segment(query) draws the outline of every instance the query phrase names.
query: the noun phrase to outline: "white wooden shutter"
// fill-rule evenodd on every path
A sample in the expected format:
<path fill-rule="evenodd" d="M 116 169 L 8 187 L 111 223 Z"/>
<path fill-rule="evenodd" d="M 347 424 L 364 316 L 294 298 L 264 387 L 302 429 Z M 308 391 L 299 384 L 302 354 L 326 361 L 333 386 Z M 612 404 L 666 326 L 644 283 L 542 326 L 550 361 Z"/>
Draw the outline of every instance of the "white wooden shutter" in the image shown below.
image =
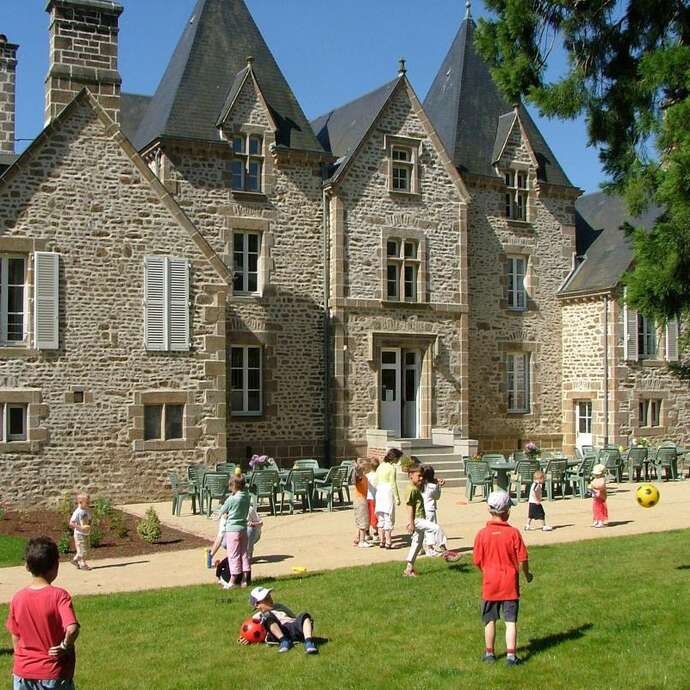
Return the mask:
<path fill-rule="evenodd" d="M 629 307 L 626 303 L 624 306 L 624 359 L 628 361 L 638 361 L 638 318 L 637 311 Z"/>
<path fill-rule="evenodd" d="M 667 321 L 665 333 L 666 349 L 666 360 L 670 362 L 678 361 L 679 358 L 678 353 L 678 346 L 679 324 L 678 319 L 674 318 Z"/>
<path fill-rule="evenodd" d="M 145 269 L 144 284 L 144 315 L 145 349 L 153 351 L 163 351 L 167 349 L 168 336 L 167 309 L 166 299 L 167 287 L 167 258 L 158 256 L 146 256 L 144 265 Z"/>
<path fill-rule="evenodd" d="M 34 344 L 37 349 L 59 349 L 59 254 L 48 252 L 35 252 L 34 257 Z"/>
<path fill-rule="evenodd" d="M 169 258 L 168 263 L 168 281 L 169 349 L 173 351 L 189 351 L 190 347 L 189 318 L 189 261 L 182 258 Z"/>

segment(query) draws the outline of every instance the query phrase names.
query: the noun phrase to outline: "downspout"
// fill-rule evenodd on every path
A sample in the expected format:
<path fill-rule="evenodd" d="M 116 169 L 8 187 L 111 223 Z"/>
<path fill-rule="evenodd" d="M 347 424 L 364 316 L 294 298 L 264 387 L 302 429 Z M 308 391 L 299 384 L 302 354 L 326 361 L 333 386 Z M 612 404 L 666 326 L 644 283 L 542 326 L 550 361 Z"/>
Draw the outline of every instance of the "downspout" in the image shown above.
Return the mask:
<path fill-rule="evenodd" d="M 609 444 L 609 364 L 608 331 L 608 322 L 609 300 L 608 293 L 604 297 L 604 447 L 606 448 Z"/>
<path fill-rule="evenodd" d="M 331 461 L 331 366 L 330 323 L 330 198 L 327 189 L 324 185 L 322 192 L 322 202 L 323 262 L 324 270 L 323 293 L 324 315 L 324 339 L 323 343 L 324 373 L 324 459 L 330 467 Z M 322 170 L 322 176 L 324 183 L 328 176 L 328 169 L 325 165 Z"/>

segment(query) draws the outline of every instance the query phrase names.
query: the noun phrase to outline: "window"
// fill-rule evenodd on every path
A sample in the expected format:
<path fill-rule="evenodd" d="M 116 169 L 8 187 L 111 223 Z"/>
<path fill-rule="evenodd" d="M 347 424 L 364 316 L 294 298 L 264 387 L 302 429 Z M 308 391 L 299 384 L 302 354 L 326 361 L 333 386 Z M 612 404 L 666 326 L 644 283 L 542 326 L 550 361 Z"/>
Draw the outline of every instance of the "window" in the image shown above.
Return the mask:
<path fill-rule="evenodd" d="M 520 256 L 508 256 L 506 260 L 506 299 L 508 307 L 515 310 L 526 310 L 527 306 L 525 282 L 527 262 L 526 257 Z"/>
<path fill-rule="evenodd" d="M 263 137 L 256 135 L 235 134 L 233 138 L 233 153 L 234 157 L 231 163 L 231 188 L 236 191 L 242 191 L 258 193 L 262 191 L 263 145 Z"/>
<path fill-rule="evenodd" d="M 507 377 L 507 394 L 508 412 L 529 412 L 530 406 L 530 355 L 525 353 L 519 354 L 508 354 L 506 363 Z"/>
<path fill-rule="evenodd" d="M 521 221 L 527 221 L 527 202 L 528 194 L 527 171 L 517 170 L 509 170 L 505 172 L 505 182 L 507 189 L 505 196 L 505 210 L 506 218 Z"/>
<path fill-rule="evenodd" d="M 231 351 L 231 364 L 230 368 L 231 384 L 231 414 L 248 416 L 261 414 L 262 408 L 262 392 L 261 388 L 262 374 L 262 365 L 261 348 L 257 346 L 232 346 Z"/>
<path fill-rule="evenodd" d="M 414 170 L 413 157 L 412 150 L 408 148 L 399 146 L 393 146 L 391 151 L 392 165 L 392 190 L 402 192 L 412 192 L 412 187 L 411 183 Z"/>
<path fill-rule="evenodd" d="M 659 399 L 648 399 L 639 401 L 639 427 L 660 427 L 661 411 L 661 407 L 662 401 Z"/>
<path fill-rule="evenodd" d="M 0 442 L 6 443 L 8 442 L 27 441 L 27 404 L 0 403 Z"/>
<path fill-rule="evenodd" d="M 657 340 L 656 325 L 653 319 L 648 318 L 638 313 L 638 358 L 651 358 L 657 356 Z"/>
<path fill-rule="evenodd" d="M 386 268 L 386 299 L 392 301 L 418 302 L 418 279 L 420 263 L 419 254 L 419 242 L 415 240 L 387 239 L 386 246 L 387 261 Z"/>
<path fill-rule="evenodd" d="M 233 267 L 234 271 L 233 288 L 234 293 L 255 294 L 259 292 L 259 267 L 261 244 L 261 235 L 257 232 L 233 231 Z"/>
<path fill-rule="evenodd" d="M 391 192 L 407 194 L 419 194 L 419 159 L 421 140 L 412 138 L 384 135 L 384 145 L 388 161 L 388 185 Z"/>
<path fill-rule="evenodd" d="M 184 405 L 178 404 L 169 404 L 156 404 L 144 405 L 144 440 L 170 440 L 183 438 L 183 421 Z"/>
<path fill-rule="evenodd" d="M 0 255 L 0 344 L 12 344 L 24 342 L 26 336 L 26 312 L 25 308 L 26 280 L 26 258 L 21 256 Z"/>

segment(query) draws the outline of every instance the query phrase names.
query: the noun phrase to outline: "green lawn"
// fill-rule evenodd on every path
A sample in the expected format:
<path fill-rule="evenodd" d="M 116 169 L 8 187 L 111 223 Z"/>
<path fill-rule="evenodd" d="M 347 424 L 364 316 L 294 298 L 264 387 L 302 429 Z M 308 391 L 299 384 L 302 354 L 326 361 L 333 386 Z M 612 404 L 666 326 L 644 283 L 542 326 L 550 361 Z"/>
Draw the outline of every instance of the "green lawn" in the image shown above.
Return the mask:
<path fill-rule="evenodd" d="M 19 537 L 0 535 L 0 567 L 23 565 L 24 551 L 26 540 Z"/>
<path fill-rule="evenodd" d="M 246 590 L 225 594 L 210 585 L 144 593 L 76 598 L 76 607 L 83 629 L 78 644 L 77 686 L 82 690 L 214 690 L 223 688 L 338 689 L 466 688 L 596 690 L 681 689 L 690 687 L 686 652 L 690 601 L 690 530 L 531 549 L 534 583 L 523 586 L 519 647 L 526 664 L 509 670 L 501 660 L 491 668 L 479 662 L 484 643 L 478 613 L 480 576 L 467 562 L 450 565 L 436 561 L 420 560 L 417 580 L 401 578 L 401 564 L 375 565 L 276 581 L 277 599 L 297 610 L 307 609 L 316 617 L 316 634 L 327 639 L 318 657 L 306 657 L 300 645 L 285 656 L 266 646 L 240 647 L 235 642 L 240 622 L 249 614 Z M 10 671 L 11 656 L 1 655 L 0 675 Z M 126 571 L 113 571 L 113 577 L 126 577 Z M 501 638 L 496 651 L 503 656 Z"/>

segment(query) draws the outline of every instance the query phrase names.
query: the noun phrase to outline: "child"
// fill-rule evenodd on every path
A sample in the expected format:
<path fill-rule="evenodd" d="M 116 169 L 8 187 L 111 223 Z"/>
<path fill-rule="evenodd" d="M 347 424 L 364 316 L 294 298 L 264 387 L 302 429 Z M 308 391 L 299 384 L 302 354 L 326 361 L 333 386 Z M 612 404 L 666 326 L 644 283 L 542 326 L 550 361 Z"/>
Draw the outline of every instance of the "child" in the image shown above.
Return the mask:
<path fill-rule="evenodd" d="M 274 603 L 271 594 L 272 588 L 255 587 L 252 591 L 250 597 L 250 605 L 258 611 L 251 617 L 263 625 L 267 632 L 266 643 L 279 643 L 279 653 L 289 652 L 295 642 L 303 641 L 306 654 L 317 654 L 318 650 L 313 639 L 312 634 L 314 623 L 312 616 L 305 611 L 296 616 L 288 607 L 278 603 Z M 247 644 L 244 640 L 240 639 L 240 643 Z"/>
<path fill-rule="evenodd" d="M 392 549 L 392 543 L 391 536 L 395 521 L 395 506 L 400 505 L 400 501 L 396 477 L 397 473 L 396 464 L 403 455 L 399 449 L 390 449 L 376 470 L 376 490 L 375 509 L 378 525 L 380 544 L 381 548 Z"/>
<path fill-rule="evenodd" d="M 474 541 L 473 558 L 474 563 L 482 572 L 482 621 L 485 627 L 485 650 L 483 661 L 492 663 L 496 661 L 494 646 L 496 630 L 496 621 L 503 615 L 505 620 L 506 630 L 507 666 L 518 665 L 522 661 L 516 656 L 517 636 L 517 623 L 519 607 L 519 573 L 521 569 L 528 583 L 534 578 L 529 570 L 528 553 L 519 531 L 508 524 L 511 502 L 509 494 L 502 490 L 490 492 L 487 502 L 491 518 L 485 527 L 478 532 Z"/>
<path fill-rule="evenodd" d="M 424 465 L 422 470 L 424 482 L 424 487 L 422 491 L 426 519 L 438 525 L 437 510 L 437 502 L 441 494 L 441 487 L 445 485 L 445 480 L 435 478 L 435 471 L 433 467 L 429 465 Z M 441 555 L 440 551 L 435 549 L 433 543 L 433 535 L 429 532 L 425 533 L 424 548 L 426 555 L 433 557 Z"/>
<path fill-rule="evenodd" d="M 403 575 L 407 577 L 415 577 L 417 574 L 414 568 L 414 564 L 427 535 L 431 544 L 440 551 L 446 561 L 456 561 L 460 557 L 456 552 L 448 551 L 445 547 L 446 537 L 439 525 L 426 519 L 423 493 L 424 483 L 423 466 L 414 462 L 408 466 L 408 472 L 411 484 L 408 489 L 406 505 L 410 508 L 407 528 L 412 537 L 410 548 L 408 553 L 407 562 Z"/>
<path fill-rule="evenodd" d="M 32 575 L 32 584 L 14 594 L 10 606 L 6 626 L 12 636 L 14 655 L 13 673 L 15 690 L 31 690 L 37 688 L 58 688 L 62 690 L 74 690 L 73 679 L 76 661 L 74 647 L 79 631 L 79 626 L 68 591 L 51 585 L 58 575 L 59 557 L 57 545 L 48 537 L 30 538 L 25 551 L 26 568 Z"/>
<path fill-rule="evenodd" d="M 260 540 L 262 532 L 263 521 L 259 515 L 253 502 L 250 502 L 250 507 L 247 520 L 248 521 L 247 532 L 247 553 L 251 564 L 254 552 L 254 548 L 256 544 Z"/>
<path fill-rule="evenodd" d="M 373 533 L 371 540 L 371 544 L 379 543 L 378 532 L 378 521 L 376 515 L 375 506 L 376 488 L 375 484 L 376 480 L 376 470 L 380 464 L 377 459 L 368 459 L 370 466 L 370 470 L 365 474 L 368 482 L 367 495 L 367 501 L 370 529 Z"/>
<path fill-rule="evenodd" d="M 605 474 L 606 474 L 606 468 L 603 464 L 598 464 L 593 467 L 592 473 L 594 478 L 589 486 L 593 500 L 592 504 L 593 508 L 593 527 L 598 528 L 604 528 L 608 523 L 607 494 Z"/>
<path fill-rule="evenodd" d="M 542 521 L 542 531 L 552 531 L 552 527 L 546 523 L 544 509 L 542 503 L 543 488 L 545 477 L 543 470 L 536 470 L 533 475 L 533 482 L 530 488 L 528 506 L 528 521 L 524 529 L 528 531 L 533 529 L 532 524 L 533 520 Z"/>
<path fill-rule="evenodd" d="M 369 548 L 372 546 L 365 540 L 370 527 L 367 500 L 368 486 L 368 482 L 366 474 L 370 471 L 371 466 L 367 459 L 359 458 L 356 462 L 354 470 L 355 489 L 353 503 L 355 522 L 357 533 L 355 537 L 354 545 L 360 548 Z"/>
<path fill-rule="evenodd" d="M 88 494 L 82 493 L 77 495 L 77 506 L 72 515 L 69 522 L 69 526 L 73 531 L 76 554 L 72 561 L 77 568 L 88 571 L 91 569 L 86 562 L 86 557 L 88 552 L 90 528 L 92 519 L 92 515 L 89 509 L 90 498 Z"/>
<path fill-rule="evenodd" d="M 229 487 L 232 494 L 225 502 L 220 510 L 220 516 L 227 514 L 224 530 L 230 571 L 230 580 L 228 584 L 228 589 L 240 585 L 247 588 L 251 581 L 251 566 L 247 551 L 247 521 L 250 505 L 250 498 L 245 486 L 244 476 L 230 478 Z M 217 537 L 212 547 L 211 557 L 213 557 L 219 548 L 221 540 Z"/>

